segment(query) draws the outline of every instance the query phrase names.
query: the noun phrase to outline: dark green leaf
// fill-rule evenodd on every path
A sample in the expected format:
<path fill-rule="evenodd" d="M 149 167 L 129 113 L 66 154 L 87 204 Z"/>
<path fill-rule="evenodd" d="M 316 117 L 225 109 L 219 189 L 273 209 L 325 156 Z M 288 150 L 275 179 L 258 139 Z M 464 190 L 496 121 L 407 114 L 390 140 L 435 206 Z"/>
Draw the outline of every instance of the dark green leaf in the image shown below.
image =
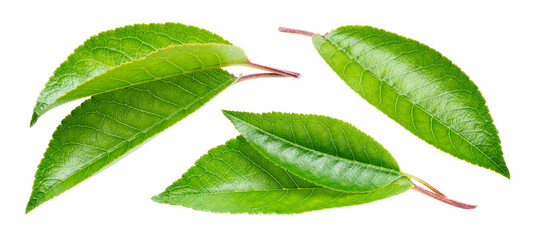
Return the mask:
<path fill-rule="evenodd" d="M 368 193 L 350 193 L 332 190 L 310 183 L 279 167 L 268 160 L 259 153 L 241 137 L 229 141 L 225 144 L 212 149 L 197 161 L 195 166 L 191 168 L 177 181 L 170 186 L 162 193 L 152 198 L 155 202 L 181 205 L 198 210 L 217 212 L 244 213 L 277 213 L 281 214 L 298 213 L 315 210 L 361 204 L 385 198 L 405 192 L 413 185 L 407 178 L 400 178 L 381 189 Z"/>
<path fill-rule="evenodd" d="M 398 165 L 388 151 L 370 137 L 351 125 L 342 121 L 324 116 L 281 113 L 269 113 L 259 114 L 240 112 L 224 111 L 225 116 L 230 119 L 237 129 L 249 143 L 263 155 L 276 164 L 298 176 L 316 184 L 333 189 L 349 192 L 369 192 L 384 188 L 401 178 L 406 178 L 400 171 Z"/>
<path fill-rule="evenodd" d="M 459 68 L 438 52 L 423 44 L 386 31 L 366 26 L 345 26 L 337 29 L 324 36 L 317 35 L 313 36 L 313 42 L 320 54 L 339 76 L 355 91 L 373 105 L 420 138 L 442 150 L 466 161 L 497 172 L 509 178 L 510 174 L 504 160 L 497 131 L 484 100 L 476 85 Z"/>

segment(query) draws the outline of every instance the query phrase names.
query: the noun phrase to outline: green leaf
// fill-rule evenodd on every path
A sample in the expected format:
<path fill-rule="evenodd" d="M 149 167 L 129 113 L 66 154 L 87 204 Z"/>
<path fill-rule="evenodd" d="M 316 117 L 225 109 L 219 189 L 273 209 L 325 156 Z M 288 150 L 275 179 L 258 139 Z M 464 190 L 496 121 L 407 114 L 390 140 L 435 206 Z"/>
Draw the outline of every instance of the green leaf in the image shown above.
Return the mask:
<path fill-rule="evenodd" d="M 129 86 L 124 81 L 126 87 L 96 95 L 83 103 L 64 119 L 56 131 L 38 168 L 31 196 L 26 209 L 27 213 L 42 203 L 56 196 L 94 174 L 136 146 L 190 114 L 236 80 L 228 72 L 221 70 L 209 70 L 183 74 Z M 168 59 L 181 60 L 175 56 L 168 54 L 188 48 L 209 61 L 214 56 L 200 52 L 198 47 L 184 44 L 231 44 L 219 36 L 196 27 L 173 23 L 165 24 L 140 24 L 123 27 L 101 33 L 92 37 L 74 51 L 64 63 L 57 69 L 43 90 L 34 109 L 33 124 L 46 107 L 70 91 L 111 73 L 121 74 L 117 69 L 145 64 L 139 68 L 162 69 L 169 68 L 169 72 L 178 72 L 176 68 L 169 67 L 170 62 L 160 64 Z M 181 62 L 185 69 L 193 69 L 201 62 L 196 60 L 191 62 Z M 123 72 L 127 76 L 138 80 L 146 74 L 138 76 L 130 75 L 138 70 Z M 184 60 L 191 57 L 188 52 L 183 52 Z M 219 47 L 216 45 L 203 45 L 203 48 Z M 159 71 L 155 74 L 164 75 L 167 73 Z M 108 88 L 113 85 L 104 85 Z"/>
<path fill-rule="evenodd" d="M 217 94 L 237 80 L 226 71 L 220 69 L 195 72 L 141 84 L 97 95 L 84 102 L 62 121 L 61 125 L 55 131 L 37 171 L 32 193 L 25 212 L 30 211 L 42 203 L 65 191 L 96 173 L 127 152 L 190 114 L 203 105 Z"/>
<path fill-rule="evenodd" d="M 298 176 L 316 184 L 332 189 L 349 192 L 371 192 L 385 187 L 402 178 L 406 178 L 401 172 L 396 162 L 389 152 L 370 137 L 348 123 L 335 119 L 323 116 L 282 113 L 268 113 L 260 114 L 241 112 L 223 111 L 246 140 L 264 156 L 276 164 Z"/>
<path fill-rule="evenodd" d="M 419 42 L 382 30 L 367 26 L 345 26 L 337 29 L 324 36 L 314 35 L 313 42 L 319 53 L 339 76 L 354 90 L 370 103 L 417 136 L 436 147 L 459 158 L 482 167 L 495 171 L 509 179 L 510 175 L 504 160 L 497 131 L 484 100 L 476 85 L 459 68 L 438 52 Z"/>
<path fill-rule="evenodd" d="M 242 136 L 233 139 L 224 144 L 212 149 L 198 160 L 194 167 L 190 168 L 181 178 L 170 186 L 162 193 L 152 198 L 155 202 L 177 205 L 181 205 L 198 210 L 217 212 L 244 213 L 275 213 L 282 214 L 299 213 L 328 208 L 341 207 L 366 203 L 385 198 L 405 192 L 413 185 L 407 178 L 400 178 L 381 189 L 367 193 L 349 193 L 327 189 L 304 180 L 272 163 L 255 150 Z"/>
<path fill-rule="evenodd" d="M 150 54 L 145 58 L 120 65 L 105 72 L 77 86 L 69 86 L 71 89 L 63 87 L 43 90 L 47 92 L 55 92 L 53 96 L 48 95 L 38 100 L 38 111 L 34 113 L 32 122 L 35 122 L 40 115 L 46 110 L 67 102 L 85 97 L 112 91 L 139 84 L 171 77 L 188 73 L 195 71 L 217 68 L 227 66 L 231 64 L 245 63 L 248 61 L 244 52 L 239 48 L 230 45 L 210 44 L 187 44 L 183 45 L 173 46 L 162 49 Z M 67 92 L 59 97 L 58 91 L 65 91 Z"/>
<path fill-rule="evenodd" d="M 31 124 L 32 126 L 42 114 L 53 107 L 72 100 L 97 94 L 149 81 L 204 68 L 223 66 L 232 63 L 248 61 L 242 50 L 231 46 L 175 46 L 185 44 L 208 43 L 214 43 L 230 45 L 230 43 L 222 38 L 205 30 L 196 27 L 173 23 L 164 24 L 139 24 L 106 31 L 92 37 L 79 47 L 57 68 L 41 93 L 34 109 Z"/>

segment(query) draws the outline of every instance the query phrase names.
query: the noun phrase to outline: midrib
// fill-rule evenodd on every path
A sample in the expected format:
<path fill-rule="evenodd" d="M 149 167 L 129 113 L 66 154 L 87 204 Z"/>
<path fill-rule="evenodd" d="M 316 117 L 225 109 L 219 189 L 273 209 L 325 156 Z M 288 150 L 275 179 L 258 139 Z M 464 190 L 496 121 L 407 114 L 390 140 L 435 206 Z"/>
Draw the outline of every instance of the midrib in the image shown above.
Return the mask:
<path fill-rule="evenodd" d="M 391 89 L 399 95 L 418 108 L 424 112 L 429 116 L 434 119 L 451 132 L 458 136 L 465 142 L 482 154 L 491 162 L 504 173 L 507 172 L 483 151 L 475 145 L 469 141 L 462 135 L 447 125 L 442 121 L 433 115 L 423 107 L 412 101 L 406 96 L 400 92 L 392 86 L 380 79 L 372 72 L 367 69 L 355 60 L 350 57 L 350 55 L 340 48 L 339 48 L 329 40 L 323 37 L 322 37 L 325 41 L 344 54 L 349 60 L 354 62 L 360 66 L 364 71 L 369 73 L 378 81 L 382 83 Z"/>
<path fill-rule="evenodd" d="M 156 127 L 169 120 L 180 113 L 186 110 L 193 105 L 201 101 L 214 92 L 229 85 L 228 82 L 236 81 L 235 77 L 232 81 L 227 81 L 221 86 L 210 91 L 201 98 L 198 99 L 189 104 L 172 114 L 168 118 L 164 118 L 153 125 L 149 127 L 144 131 L 140 132 L 136 134 L 130 138 L 121 142 L 114 147 L 109 151 L 107 153 L 103 153 L 97 157 L 87 165 L 75 171 L 71 175 L 52 187 L 46 190 L 45 194 L 35 200 L 36 203 L 39 203 L 43 199 L 49 199 L 49 197 L 53 197 L 59 194 L 54 194 L 55 190 L 64 186 L 64 183 L 73 178 L 78 176 L 79 173 L 92 166 L 107 156 L 126 144 L 128 144 L 139 137 L 140 135 L 145 134 Z M 135 146 L 130 146 L 123 154 L 119 155 L 117 159 L 111 161 L 105 165 L 105 166 L 116 160 L 121 156 L 125 154 Z M 84 179 L 82 181 L 90 177 L 98 172 L 97 170 L 89 175 Z M 153 136 L 166 129 L 163 129 L 157 133 L 151 136 Z M 72 185 L 67 188 L 72 187 L 77 184 Z"/>

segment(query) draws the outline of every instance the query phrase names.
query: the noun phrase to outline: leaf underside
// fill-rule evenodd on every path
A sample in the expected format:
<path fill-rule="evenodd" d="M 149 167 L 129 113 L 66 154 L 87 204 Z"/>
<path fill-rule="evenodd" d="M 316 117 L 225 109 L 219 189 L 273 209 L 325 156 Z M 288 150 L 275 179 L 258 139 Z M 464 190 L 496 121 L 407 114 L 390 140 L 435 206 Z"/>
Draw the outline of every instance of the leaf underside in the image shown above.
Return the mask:
<path fill-rule="evenodd" d="M 368 193 L 349 193 L 327 189 L 304 180 L 276 165 L 257 152 L 243 137 L 240 136 L 236 139 L 230 140 L 225 144 L 212 149 L 197 161 L 194 167 L 190 168 L 181 178 L 170 186 L 162 193 L 152 198 L 157 202 L 183 206 L 205 211 L 235 213 L 269 213 L 286 214 L 299 213 L 316 210 L 362 204 L 385 198 L 405 192 L 412 186 L 407 178 L 401 178 L 379 190 Z"/>
<path fill-rule="evenodd" d="M 494 125 L 483 97 L 473 82 L 459 68 L 438 52 L 423 44 L 386 31 L 367 26 L 345 26 L 337 29 L 324 36 L 314 35 L 313 43 L 320 54 L 339 76 L 354 90 L 370 103 L 417 136 L 436 147 L 459 158 L 482 167 L 490 169 L 508 178 L 510 174 L 504 160 L 497 129 Z"/>
<path fill-rule="evenodd" d="M 198 53 L 191 55 L 184 53 L 180 55 L 176 45 L 203 43 L 213 43 L 230 45 L 229 42 L 214 34 L 200 28 L 174 23 L 164 24 L 140 24 L 118 28 L 104 32 L 90 38 L 75 50 L 55 71 L 40 94 L 33 112 L 31 126 L 35 123 L 40 115 L 53 107 L 72 100 L 128 86 L 150 80 L 154 78 L 162 78 L 190 70 L 198 70 L 199 66 L 206 67 L 228 64 L 229 57 L 225 57 L 225 52 L 210 49 L 204 53 Z M 242 51 L 240 56 L 230 55 L 234 58 L 239 57 L 239 61 L 247 61 Z M 224 48 L 236 48 L 231 46 L 219 47 Z M 236 53 L 241 49 L 235 49 Z"/>
<path fill-rule="evenodd" d="M 396 162 L 389 152 L 373 139 L 353 126 L 342 121 L 324 116 L 282 113 L 266 113 L 260 114 L 241 112 L 224 111 L 224 113 L 248 142 L 264 156 L 281 167 L 313 183 L 332 189 L 349 192 L 369 192 L 384 188 L 400 178 L 404 178 Z"/>

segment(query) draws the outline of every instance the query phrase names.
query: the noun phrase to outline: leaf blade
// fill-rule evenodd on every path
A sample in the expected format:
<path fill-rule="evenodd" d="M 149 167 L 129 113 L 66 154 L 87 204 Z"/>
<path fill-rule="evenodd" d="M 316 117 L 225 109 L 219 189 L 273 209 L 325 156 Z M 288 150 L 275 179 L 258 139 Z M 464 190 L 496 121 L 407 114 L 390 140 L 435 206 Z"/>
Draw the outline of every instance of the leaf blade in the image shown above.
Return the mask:
<path fill-rule="evenodd" d="M 195 166 L 191 168 L 178 180 L 160 194 L 153 197 L 154 202 L 181 205 L 198 210 L 217 212 L 244 213 L 269 213 L 286 214 L 299 213 L 316 210 L 362 204 L 396 195 L 406 191 L 412 186 L 408 179 L 400 179 L 383 189 L 368 193 L 347 193 L 327 189 L 304 180 L 276 165 L 257 152 L 243 137 L 240 136 L 236 139 L 229 140 L 226 144 L 211 149 L 208 153 L 197 160 Z"/>
<path fill-rule="evenodd" d="M 54 96 L 50 95 L 41 95 L 36 105 L 32 119 L 32 123 L 36 122 L 40 115 L 54 107 L 70 101 L 135 85 L 197 71 L 222 67 L 232 64 L 245 63 L 248 61 L 244 52 L 239 48 L 233 46 L 214 43 L 207 43 L 205 44 L 186 44 L 166 47 L 149 54 L 144 58 L 121 64 L 102 73 L 77 85 L 71 86 L 71 88 L 57 88 L 49 89 L 45 88 L 42 92 L 54 92 Z"/>
<path fill-rule="evenodd" d="M 416 41 L 382 30 L 364 26 L 347 26 L 336 29 L 323 37 L 318 35 L 313 37 L 313 43 L 320 54 L 339 76 L 355 91 L 367 101 L 414 134 L 430 144 L 456 157 L 476 165 L 490 169 L 508 178 L 510 175 L 504 160 L 497 131 L 484 100 L 476 85 L 453 63 L 436 51 Z"/>
<path fill-rule="evenodd" d="M 339 120 L 323 116 L 280 113 L 275 112 L 259 114 L 228 111 L 222 111 L 246 140 L 264 156 L 281 167 L 313 183 L 332 189 L 349 192 L 370 192 L 384 187 L 404 176 L 399 170 L 398 165 L 388 151 L 370 137 L 349 124 Z"/>
<path fill-rule="evenodd" d="M 195 72 L 166 79 L 154 81 L 94 96 L 72 111 L 70 115 L 65 118 L 55 132 L 47 150 L 38 168 L 31 196 L 26 209 L 27 213 L 46 201 L 67 190 L 96 173 L 127 152 L 158 133 L 164 130 L 193 112 L 234 82 L 237 79 L 225 71 L 220 69 Z"/>

